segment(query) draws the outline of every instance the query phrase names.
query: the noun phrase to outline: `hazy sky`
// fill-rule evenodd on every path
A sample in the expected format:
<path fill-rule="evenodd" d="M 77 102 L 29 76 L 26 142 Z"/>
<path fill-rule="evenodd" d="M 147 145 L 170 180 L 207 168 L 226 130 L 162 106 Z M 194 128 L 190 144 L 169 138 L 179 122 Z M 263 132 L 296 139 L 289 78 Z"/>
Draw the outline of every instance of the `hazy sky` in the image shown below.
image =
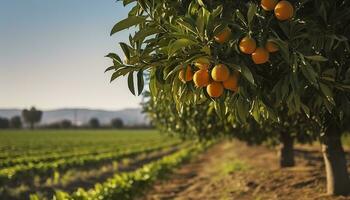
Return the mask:
<path fill-rule="evenodd" d="M 109 35 L 110 30 L 117 21 L 127 16 L 128 9 L 115 0 L 0 0 L 0 108 L 22 108 L 34 105 L 42 109 L 48 109 L 68 107 L 80 107 L 110 109 L 117 109 L 135 107 L 139 107 L 141 97 L 135 97 L 129 92 L 125 79 L 118 80 L 111 84 L 109 82 L 110 75 L 104 73 L 105 68 L 111 65 L 111 61 L 103 56 L 112 51 L 119 53 L 120 51 L 118 43 L 127 39 L 128 33 L 124 31 L 111 37 Z"/>

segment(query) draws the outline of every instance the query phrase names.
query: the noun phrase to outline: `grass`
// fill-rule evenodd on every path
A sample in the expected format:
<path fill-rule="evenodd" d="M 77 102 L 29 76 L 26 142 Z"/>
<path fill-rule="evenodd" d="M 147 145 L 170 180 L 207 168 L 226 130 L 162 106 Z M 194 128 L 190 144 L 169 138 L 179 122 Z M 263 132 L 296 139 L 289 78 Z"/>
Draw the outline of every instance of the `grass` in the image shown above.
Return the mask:
<path fill-rule="evenodd" d="M 245 162 L 238 160 L 235 160 L 227 162 L 221 164 L 220 167 L 221 176 L 226 176 L 232 173 L 242 171 L 246 171 L 250 168 Z"/>
<path fill-rule="evenodd" d="M 3 156 L 34 155 L 41 154 L 46 152 L 51 153 L 82 151 L 84 150 L 89 152 L 94 151 L 101 151 L 110 149 L 123 148 L 130 146 L 130 144 L 167 141 L 172 140 L 178 140 L 175 138 L 169 138 L 155 130 L 36 130 L 32 131 L 26 130 L 9 130 L 5 131 L 0 131 L 0 151 Z"/>

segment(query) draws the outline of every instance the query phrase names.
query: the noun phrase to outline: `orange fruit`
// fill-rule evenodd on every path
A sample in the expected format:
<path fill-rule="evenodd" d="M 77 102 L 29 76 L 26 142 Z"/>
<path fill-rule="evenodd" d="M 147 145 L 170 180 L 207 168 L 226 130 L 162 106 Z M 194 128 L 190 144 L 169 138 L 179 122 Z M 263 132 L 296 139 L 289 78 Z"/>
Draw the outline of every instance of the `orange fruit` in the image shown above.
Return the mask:
<path fill-rule="evenodd" d="M 265 45 L 265 48 L 268 52 L 273 53 L 278 51 L 279 49 L 277 45 L 275 43 L 271 41 L 267 41 Z"/>
<path fill-rule="evenodd" d="M 215 41 L 221 44 L 225 43 L 226 42 L 230 39 L 231 35 L 231 29 L 229 27 L 225 27 L 227 28 L 224 28 L 221 32 L 214 36 Z"/>
<path fill-rule="evenodd" d="M 207 86 L 209 84 L 210 78 L 208 70 L 201 69 L 196 72 L 195 73 L 193 77 L 193 81 L 196 87 L 200 88 L 203 87 Z"/>
<path fill-rule="evenodd" d="M 214 81 L 225 81 L 229 78 L 230 72 L 227 66 L 223 64 L 219 64 L 217 65 L 212 69 L 211 74 L 212 77 Z"/>
<path fill-rule="evenodd" d="M 260 47 L 256 49 L 256 50 L 252 55 L 252 59 L 255 64 L 262 64 L 266 63 L 269 59 L 269 52 L 264 48 Z"/>
<path fill-rule="evenodd" d="M 210 60 L 208 58 L 204 57 L 200 58 L 199 58 L 195 60 L 194 64 L 197 68 L 202 69 L 208 69 L 210 65 Z"/>
<path fill-rule="evenodd" d="M 236 72 L 234 73 L 225 81 L 223 83 L 224 88 L 229 90 L 232 91 L 237 92 L 238 90 L 238 86 L 239 74 Z"/>
<path fill-rule="evenodd" d="M 275 7 L 278 2 L 278 0 L 261 0 L 261 7 L 266 11 L 270 11 L 274 10 Z"/>
<path fill-rule="evenodd" d="M 224 88 L 222 84 L 223 83 L 217 82 L 213 82 L 209 84 L 206 89 L 209 96 L 215 98 L 219 97 L 223 94 L 224 90 Z"/>
<path fill-rule="evenodd" d="M 239 48 L 241 52 L 247 54 L 251 54 L 255 51 L 256 47 L 256 43 L 254 39 L 250 37 L 247 36 L 245 37 L 241 40 L 239 44 Z"/>
<path fill-rule="evenodd" d="M 182 69 L 179 73 L 179 79 L 184 83 L 185 83 L 192 80 L 193 76 L 193 73 L 190 66 L 187 66 L 186 72 L 185 73 L 185 69 Z"/>
<path fill-rule="evenodd" d="M 289 2 L 285 0 L 283 0 L 278 3 L 277 4 L 274 10 L 275 15 L 277 19 L 281 21 L 288 20 L 292 18 L 294 14 L 294 9 L 293 5 Z"/>

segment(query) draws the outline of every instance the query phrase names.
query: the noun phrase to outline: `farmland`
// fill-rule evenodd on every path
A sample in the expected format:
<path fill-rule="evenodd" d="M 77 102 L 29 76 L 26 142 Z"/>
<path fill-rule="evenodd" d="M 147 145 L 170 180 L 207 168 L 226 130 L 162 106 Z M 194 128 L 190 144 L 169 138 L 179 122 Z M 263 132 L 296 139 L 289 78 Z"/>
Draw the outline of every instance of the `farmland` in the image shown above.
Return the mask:
<path fill-rule="evenodd" d="M 33 199 L 48 199 L 55 195 L 76 197 L 81 196 L 93 198 L 91 193 L 99 193 L 89 189 L 94 188 L 96 183 L 100 183 L 104 191 L 108 188 L 111 192 L 103 195 L 108 199 L 112 197 L 128 196 L 136 188 L 132 186 L 116 189 L 114 183 L 112 189 L 110 183 L 116 181 L 122 184 L 126 177 L 142 184 L 147 185 L 149 181 L 139 176 L 143 174 L 148 176 L 152 179 L 160 175 L 162 171 L 166 171 L 177 165 L 190 156 L 198 147 L 186 142 L 182 142 L 176 138 L 160 134 L 154 130 L 140 131 L 115 131 L 107 130 L 97 131 L 91 130 L 67 131 L 51 131 L 42 130 L 38 131 L 0 131 L 0 182 L 1 186 L 0 193 L 0 199 L 28 199 L 30 194 Z"/>

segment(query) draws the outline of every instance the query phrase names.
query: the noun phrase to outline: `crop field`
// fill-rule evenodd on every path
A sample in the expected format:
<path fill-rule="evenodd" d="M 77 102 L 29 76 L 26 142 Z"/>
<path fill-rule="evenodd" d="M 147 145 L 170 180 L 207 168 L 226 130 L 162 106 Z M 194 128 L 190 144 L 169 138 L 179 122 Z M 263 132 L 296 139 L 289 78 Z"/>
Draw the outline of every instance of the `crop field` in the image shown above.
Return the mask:
<path fill-rule="evenodd" d="M 112 199 L 118 197 L 130 198 L 131 194 L 135 194 L 135 189 L 139 190 L 143 184 L 145 186 L 159 175 L 177 165 L 196 151 L 198 147 L 187 142 L 182 142 L 176 138 L 167 136 L 152 130 L 141 130 L 135 131 L 129 130 L 121 131 L 103 130 L 53 131 L 41 130 L 37 131 L 0 131 L 0 199 L 27 199 L 78 198 L 92 198 L 96 195 L 102 196 L 106 199 Z M 137 184 L 137 188 L 128 182 L 131 180 Z"/>

